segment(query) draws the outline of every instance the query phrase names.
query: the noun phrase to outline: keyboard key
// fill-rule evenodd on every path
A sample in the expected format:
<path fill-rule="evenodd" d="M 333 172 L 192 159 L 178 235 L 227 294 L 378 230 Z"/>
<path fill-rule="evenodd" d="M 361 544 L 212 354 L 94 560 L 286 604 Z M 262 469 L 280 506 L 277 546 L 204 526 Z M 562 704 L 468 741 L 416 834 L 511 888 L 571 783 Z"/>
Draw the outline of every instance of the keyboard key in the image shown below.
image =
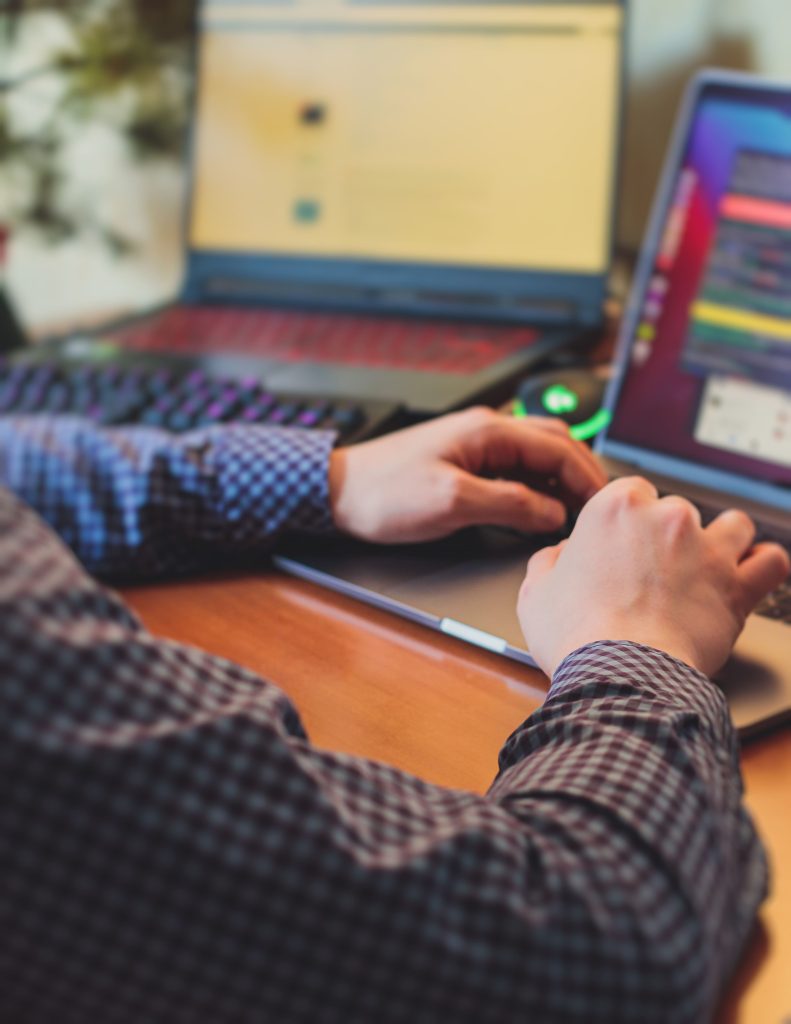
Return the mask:
<path fill-rule="evenodd" d="M 301 426 L 307 428 L 313 428 L 319 425 L 328 415 L 331 410 L 330 404 L 326 402 L 306 407 L 297 417 L 297 423 Z"/>
<path fill-rule="evenodd" d="M 774 619 L 791 624 L 791 581 L 782 585 L 766 597 L 756 608 L 756 613 L 764 617 Z"/>
<path fill-rule="evenodd" d="M 333 425 L 342 433 L 350 433 L 360 427 L 364 421 L 364 414 L 360 408 L 356 406 L 349 406 L 337 409 L 332 413 L 331 420 Z"/>
<path fill-rule="evenodd" d="M 273 425 L 286 425 L 292 422 L 299 412 L 301 407 L 298 403 L 287 402 L 276 406 L 272 411 L 267 418 L 267 422 Z"/>
<path fill-rule="evenodd" d="M 0 413 L 71 413 L 85 416 L 103 425 L 110 426 L 136 422 L 149 426 L 178 432 L 213 423 L 236 422 L 255 424 L 290 425 L 310 429 L 326 425 L 345 435 L 357 431 L 367 418 L 361 408 L 348 404 L 337 407 L 320 398 L 305 400 L 294 397 L 280 397 L 268 391 L 259 379 L 251 375 L 238 379 L 212 377 L 202 369 L 151 368 L 142 366 L 74 365 L 15 363 L 0 366 Z"/>
<path fill-rule="evenodd" d="M 260 423 L 265 421 L 276 402 L 275 396 L 269 394 L 264 394 L 253 401 L 241 414 L 239 418 L 242 422 L 253 423 Z"/>
<path fill-rule="evenodd" d="M 135 326 L 123 329 L 113 336 L 124 347 L 144 351 L 184 352 L 196 355 L 205 352 L 241 352 L 288 362 L 298 361 L 460 373 L 475 372 L 530 345 L 539 335 L 526 326 L 474 324 L 461 324 L 451 321 L 390 320 L 369 316 L 345 314 L 330 315 L 279 310 L 251 310 L 215 307 L 176 307 Z"/>
<path fill-rule="evenodd" d="M 136 418 L 136 415 L 144 405 L 145 400 L 138 392 L 122 391 L 108 399 L 100 405 L 101 411 L 97 418 L 101 424 L 107 426 L 125 423 Z"/>

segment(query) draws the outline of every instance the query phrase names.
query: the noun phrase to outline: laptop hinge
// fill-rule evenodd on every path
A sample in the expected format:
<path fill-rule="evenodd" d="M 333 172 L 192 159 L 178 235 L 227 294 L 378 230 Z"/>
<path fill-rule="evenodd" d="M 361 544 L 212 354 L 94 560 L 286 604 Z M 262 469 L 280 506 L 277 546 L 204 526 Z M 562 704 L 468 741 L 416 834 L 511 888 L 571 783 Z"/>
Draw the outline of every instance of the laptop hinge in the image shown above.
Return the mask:
<path fill-rule="evenodd" d="M 597 324 L 601 318 L 600 308 L 583 309 L 578 303 L 562 298 L 487 294 L 483 292 L 358 285 L 341 282 L 302 281 L 214 274 L 210 275 L 189 275 L 182 291 L 182 301 L 188 304 L 231 304 L 292 307 L 367 312 L 385 314 L 459 317 L 468 320 L 553 324 Z"/>

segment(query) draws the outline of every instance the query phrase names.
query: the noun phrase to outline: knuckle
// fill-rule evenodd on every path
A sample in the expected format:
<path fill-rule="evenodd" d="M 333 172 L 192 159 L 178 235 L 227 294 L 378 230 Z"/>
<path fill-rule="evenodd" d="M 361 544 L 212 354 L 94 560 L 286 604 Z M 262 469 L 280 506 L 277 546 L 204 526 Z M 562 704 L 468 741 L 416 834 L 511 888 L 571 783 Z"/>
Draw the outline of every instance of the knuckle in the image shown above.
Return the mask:
<path fill-rule="evenodd" d="M 752 519 L 747 513 L 740 509 L 729 509 L 723 514 L 730 518 L 732 522 L 746 532 L 755 532 L 755 525 Z"/>
<path fill-rule="evenodd" d="M 535 500 L 534 495 L 522 485 L 515 481 L 502 480 L 498 483 L 497 492 L 498 503 L 501 508 L 510 510 L 514 512 L 521 511 L 532 511 Z"/>
<path fill-rule="evenodd" d="M 543 549 L 542 549 L 533 553 L 528 560 L 526 570 L 528 575 L 538 567 L 543 559 Z M 527 575 L 525 578 L 525 584 L 527 581 Z"/>
<path fill-rule="evenodd" d="M 624 477 L 611 484 L 601 492 L 601 495 L 614 510 L 629 510 L 637 507 L 644 492 L 645 481 L 639 477 Z"/>
<path fill-rule="evenodd" d="M 494 423 L 499 422 L 500 418 L 494 410 L 485 406 L 474 406 L 460 414 L 466 419 L 468 425 L 473 429 L 482 429 Z"/>
<path fill-rule="evenodd" d="M 518 597 L 518 603 L 523 603 L 527 598 L 532 589 L 533 583 L 529 576 L 529 565 L 528 567 L 528 572 L 523 579 L 519 588 Z"/>
<path fill-rule="evenodd" d="M 539 572 L 545 564 L 552 559 L 557 550 L 557 547 L 549 546 L 540 549 L 532 554 L 527 563 L 527 577 L 532 573 Z"/>
<path fill-rule="evenodd" d="M 665 541 L 671 548 L 679 544 L 686 544 L 693 537 L 695 532 L 699 527 L 699 519 L 693 506 L 688 506 L 682 501 L 671 503 L 667 508 L 662 508 L 662 524 Z"/>
<path fill-rule="evenodd" d="M 437 478 L 435 485 L 437 507 L 442 514 L 451 516 L 459 510 L 462 502 L 462 480 L 457 474 L 440 474 Z"/>
<path fill-rule="evenodd" d="M 697 525 L 699 521 L 699 515 L 694 506 L 686 499 L 680 496 L 670 496 L 662 500 L 661 504 L 662 514 L 667 524 L 673 527 L 681 529 Z"/>

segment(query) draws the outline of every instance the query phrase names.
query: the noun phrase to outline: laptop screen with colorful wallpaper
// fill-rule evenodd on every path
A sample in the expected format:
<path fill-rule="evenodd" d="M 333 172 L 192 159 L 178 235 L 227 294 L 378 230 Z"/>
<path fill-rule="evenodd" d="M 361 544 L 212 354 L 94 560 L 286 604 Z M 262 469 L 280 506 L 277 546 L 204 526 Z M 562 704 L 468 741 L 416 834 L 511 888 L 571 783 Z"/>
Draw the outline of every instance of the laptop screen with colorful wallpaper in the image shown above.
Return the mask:
<path fill-rule="evenodd" d="M 699 97 L 650 276 L 642 293 L 630 343 L 631 353 L 618 398 L 608 439 L 786 488 L 791 487 L 791 90 L 708 83 Z"/>

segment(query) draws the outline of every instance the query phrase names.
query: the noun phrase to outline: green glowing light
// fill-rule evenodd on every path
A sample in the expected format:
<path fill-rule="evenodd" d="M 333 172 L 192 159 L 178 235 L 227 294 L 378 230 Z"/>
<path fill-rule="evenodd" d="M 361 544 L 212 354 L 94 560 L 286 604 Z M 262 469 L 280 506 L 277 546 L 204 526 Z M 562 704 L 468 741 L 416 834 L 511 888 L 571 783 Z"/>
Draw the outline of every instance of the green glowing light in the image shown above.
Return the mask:
<path fill-rule="evenodd" d="M 579 440 L 587 440 L 597 434 L 602 430 L 609 425 L 612 415 L 609 410 L 603 409 L 597 412 L 594 416 L 585 421 L 570 428 L 570 433 L 573 438 Z"/>
<path fill-rule="evenodd" d="M 579 403 L 578 395 L 562 384 L 557 384 L 549 387 L 543 392 L 541 400 L 543 407 L 549 412 L 555 415 L 561 415 L 575 411 Z"/>

